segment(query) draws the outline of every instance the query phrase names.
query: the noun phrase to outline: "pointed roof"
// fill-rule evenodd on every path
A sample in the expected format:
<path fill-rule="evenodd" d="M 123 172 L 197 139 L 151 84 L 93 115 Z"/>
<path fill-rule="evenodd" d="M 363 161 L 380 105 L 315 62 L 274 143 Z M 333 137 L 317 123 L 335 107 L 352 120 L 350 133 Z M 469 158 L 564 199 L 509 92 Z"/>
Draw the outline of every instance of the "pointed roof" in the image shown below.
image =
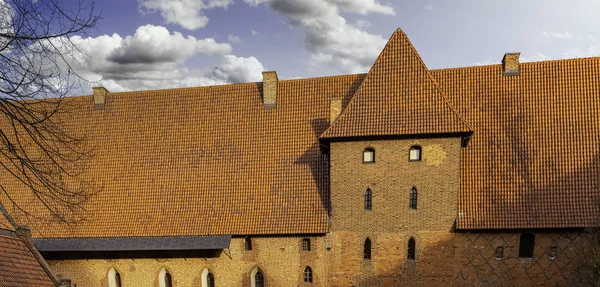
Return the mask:
<path fill-rule="evenodd" d="M 365 78 L 357 92 L 337 120 L 321 135 L 322 139 L 357 137 L 429 134 L 466 133 L 472 131 L 471 127 L 465 122 L 446 99 L 418 54 L 406 35 L 402 30 L 397 29 L 393 34 Z"/>

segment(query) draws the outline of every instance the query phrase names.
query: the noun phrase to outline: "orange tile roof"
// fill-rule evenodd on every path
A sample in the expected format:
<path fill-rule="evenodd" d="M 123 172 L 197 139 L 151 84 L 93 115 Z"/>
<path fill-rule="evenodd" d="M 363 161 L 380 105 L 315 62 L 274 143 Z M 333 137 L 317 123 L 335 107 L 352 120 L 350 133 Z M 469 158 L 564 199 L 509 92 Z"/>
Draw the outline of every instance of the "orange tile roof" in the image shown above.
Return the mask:
<path fill-rule="evenodd" d="M 394 135 L 409 135 L 474 132 L 468 146 L 462 152 L 457 227 L 463 229 L 579 227 L 598 225 L 600 214 L 598 204 L 600 168 L 600 75 L 599 58 L 577 59 L 521 64 L 519 76 L 503 76 L 499 65 L 428 71 L 404 33 L 397 30 L 368 74 L 280 81 L 276 109 L 265 110 L 261 104 L 261 83 L 109 94 L 105 110 L 94 110 L 92 97 L 76 97 L 71 100 L 85 105 L 70 117 L 71 129 L 86 134 L 99 147 L 86 175 L 104 186 L 103 192 L 88 202 L 89 218 L 69 228 L 60 225 L 31 223 L 36 237 L 90 237 L 278 234 L 321 233 L 327 232 L 328 164 L 320 151 L 318 138 Z M 342 97 L 347 108 L 328 130 L 330 98 Z M 38 212 L 28 193 L 22 192 L 17 199 Z M 3 177 L 1 184 L 10 191 L 23 187 Z"/>
<path fill-rule="evenodd" d="M 404 32 L 398 29 L 391 37 L 370 70 L 367 74 L 364 81 L 342 113 L 320 138 L 326 139 L 371 136 L 409 135 L 428 134 L 467 133 L 472 130 L 448 102 L 413 46 Z"/>
<path fill-rule="evenodd" d="M 35 237 L 94 237 L 276 234 L 326 233 L 327 229 L 328 193 L 328 158 L 320 152 L 318 137 L 329 125 L 329 107 L 331 98 L 345 98 L 347 102 L 363 79 L 364 74 L 280 81 L 276 109 L 264 109 L 261 97 L 261 83 L 253 83 L 140 92 L 110 93 L 104 110 L 95 110 L 91 95 L 69 99 L 83 106 L 69 115 L 71 128 L 78 133 L 88 134 L 88 139 L 96 146 L 95 155 L 84 177 L 93 179 L 104 188 L 102 192 L 87 203 L 88 219 L 68 228 L 60 224 L 29 222 Z M 17 199 L 39 215 L 43 212 L 42 207 L 32 204 L 30 192 L 22 192 Z M 23 188 L 18 183 L 2 178 L 3 186 L 9 190 Z M 15 213 L 14 218 L 19 222 L 25 218 Z"/>
<path fill-rule="evenodd" d="M 600 223 L 600 207 L 598 203 L 600 188 L 600 58 L 585 58 L 520 64 L 520 74 L 516 76 L 502 76 L 502 65 L 436 70 L 431 71 L 450 101 L 475 131 L 467 148 L 463 149 L 461 163 L 461 187 L 459 191 L 457 227 L 466 229 L 583 227 L 596 226 Z"/>
<path fill-rule="evenodd" d="M 1 213 L 0 214 L 0 229 L 8 230 L 11 231 L 15 231 L 13 224 Z"/>

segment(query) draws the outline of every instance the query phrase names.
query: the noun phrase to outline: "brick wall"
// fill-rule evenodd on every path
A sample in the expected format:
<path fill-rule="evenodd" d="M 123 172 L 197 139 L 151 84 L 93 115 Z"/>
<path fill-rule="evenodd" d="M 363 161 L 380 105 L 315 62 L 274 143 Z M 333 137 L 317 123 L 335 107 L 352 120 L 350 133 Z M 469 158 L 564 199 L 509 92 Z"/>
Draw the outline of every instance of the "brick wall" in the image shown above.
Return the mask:
<path fill-rule="evenodd" d="M 243 238 L 233 238 L 230 250 L 226 250 L 217 258 L 133 259 L 105 260 L 57 260 L 48 262 L 55 273 L 69 275 L 78 286 L 108 286 L 107 273 L 113 267 L 120 272 L 124 286 L 158 286 L 158 274 L 162 268 L 167 268 L 173 274 L 174 286 L 199 286 L 203 269 L 209 268 L 215 277 L 218 286 L 250 286 L 250 273 L 257 266 L 264 272 L 267 286 L 310 286 L 303 283 L 303 271 L 306 266 L 312 267 L 315 286 L 594 286 L 593 267 L 589 261 L 595 254 L 590 252 L 591 234 L 583 230 L 473 231 L 453 231 L 456 214 L 460 153 L 460 140 L 455 138 L 435 139 L 345 142 L 330 144 L 331 202 L 330 232 L 324 236 L 311 236 L 312 252 L 301 251 L 301 237 L 253 237 L 253 251 L 244 251 Z M 530 232 L 536 235 L 533 259 L 518 258 L 519 241 L 521 232 Z M 422 162 L 408 162 L 408 150 L 414 144 L 422 147 Z M 375 164 L 362 164 L 362 150 L 368 147 L 376 151 Z M 409 192 L 414 185 L 418 190 L 418 210 L 409 210 Z M 416 260 L 407 260 L 407 246 L 410 237 L 416 240 Z M 363 243 L 368 236 L 372 242 L 372 255 L 370 260 L 363 259 Z M 369 187 L 372 192 L 372 211 L 364 211 L 364 192 Z M 495 258 L 496 247 L 504 247 L 504 256 L 500 261 Z M 551 247 L 556 247 L 556 257 L 551 259 L 549 254 Z"/>
<path fill-rule="evenodd" d="M 324 236 L 311 237 L 311 251 L 301 251 L 301 237 L 252 237 L 253 251 L 244 251 L 244 243 L 242 238 L 232 238 L 230 249 L 222 252 L 218 258 L 184 258 L 162 259 L 127 259 L 63 260 L 48 261 L 53 273 L 66 275 L 78 286 L 108 286 L 107 274 L 111 268 L 115 268 L 120 274 L 124 286 L 158 286 L 158 276 L 163 267 L 169 270 L 173 278 L 174 287 L 201 286 L 201 274 L 205 268 L 209 268 L 215 278 L 216 286 L 250 286 L 250 273 L 255 267 L 259 267 L 263 272 L 267 286 L 304 286 L 303 279 L 303 271 L 306 266 L 310 266 L 313 271 L 314 286 L 324 286 L 323 282 L 325 275 L 324 258 Z"/>
<path fill-rule="evenodd" d="M 446 284 L 454 278 L 452 265 L 454 233 L 451 233 L 456 215 L 457 197 L 461 147 L 459 138 L 441 138 L 435 139 L 373 141 L 339 142 L 331 144 L 330 162 L 331 168 L 331 233 L 327 235 L 327 244 L 333 247 L 328 254 L 328 277 L 330 286 L 384 286 L 408 284 L 441 285 Z M 415 145 L 422 147 L 422 162 L 409 162 L 409 148 Z M 418 210 L 409 210 L 409 193 L 412 186 L 418 189 Z M 375 151 L 375 163 L 369 164 L 362 163 L 362 150 L 372 147 Z M 363 260 L 363 242 L 368 236 L 372 242 L 372 260 Z M 412 236 L 416 241 L 416 260 L 407 260 L 407 244 Z M 364 193 L 368 187 L 372 192 L 372 211 L 364 211 Z"/>
<path fill-rule="evenodd" d="M 592 236 L 590 232 L 578 230 L 534 231 L 529 230 L 535 237 L 534 253 L 531 259 L 519 258 L 519 250 L 520 236 L 523 231 L 481 232 L 459 233 L 455 239 L 455 277 L 453 281 L 455 286 L 597 286 L 592 275 L 594 253 L 590 251 Z M 494 253 L 497 247 L 504 247 L 504 256 L 497 260 Z M 557 249 L 554 258 L 550 257 L 552 247 Z"/>

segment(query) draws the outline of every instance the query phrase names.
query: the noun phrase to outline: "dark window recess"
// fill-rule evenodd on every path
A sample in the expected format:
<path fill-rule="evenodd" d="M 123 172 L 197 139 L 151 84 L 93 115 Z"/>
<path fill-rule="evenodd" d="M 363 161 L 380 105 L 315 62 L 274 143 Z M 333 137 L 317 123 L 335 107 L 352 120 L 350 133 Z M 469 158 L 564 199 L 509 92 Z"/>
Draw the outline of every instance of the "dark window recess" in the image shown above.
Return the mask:
<path fill-rule="evenodd" d="M 549 251 L 549 258 L 552 260 L 556 259 L 557 255 L 557 247 L 551 247 Z"/>
<path fill-rule="evenodd" d="M 409 161 L 421 161 L 422 159 L 422 151 L 421 147 L 417 146 L 412 146 L 409 150 Z"/>
<path fill-rule="evenodd" d="M 311 268 L 307 266 L 304 271 L 304 282 L 310 283 L 314 282 L 313 281 L 312 271 Z"/>
<path fill-rule="evenodd" d="M 368 238 L 367 238 L 364 243 L 364 259 L 371 259 L 371 240 Z"/>
<path fill-rule="evenodd" d="M 375 153 L 374 149 L 368 148 L 364 150 L 363 151 L 363 163 L 374 163 L 375 161 Z"/>
<path fill-rule="evenodd" d="M 252 250 L 252 241 L 250 237 L 246 237 L 244 243 L 245 241 L 245 250 L 248 251 Z"/>
<path fill-rule="evenodd" d="M 409 203 L 409 208 L 413 210 L 416 210 L 417 208 L 417 199 L 418 195 L 416 187 L 414 187 L 410 190 Z"/>
<path fill-rule="evenodd" d="M 302 241 L 302 250 L 305 251 L 310 251 L 311 249 L 310 239 L 308 238 L 303 238 Z"/>
<path fill-rule="evenodd" d="M 122 286 L 121 282 L 121 278 L 119 273 L 117 271 L 115 274 L 115 279 L 116 287 L 120 287 Z"/>
<path fill-rule="evenodd" d="M 165 281 L 165 287 L 172 287 L 172 278 L 169 272 L 166 272 L 164 279 Z"/>
<path fill-rule="evenodd" d="M 502 247 L 497 247 L 495 251 L 495 259 L 498 260 L 502 260 L 504 256 L 504 248 Z"/>
<path fill-rule="evenodd" d="M 364 205 L 364 209 L 369 211 L 372 210 L 372 193 L 370 189 L 367 189 L 364 196 L 365 196 Z"/>
<path fill-rule="evenodd" d="M 521 234 L 520 240 L 519 253 L 519 257 L 522 258 L 532 258 L 534 253 L 535 239 L 535 235 L 530 233 L 523 233 L 525 234 Z"/>
<path fill-rule="evenodd" d="M 215 287 L 215 281 L 214 277 L 212 273 L 208 273 L 207 278 L 207 287 Z"/>
<path fill-rule="evenodd" d="M 264 277 L 261 271 L 258 271 L 255 276 L 255 286 L 258 287 L 264 287 Z"/>
<path fill-rule="evenodd" d="M 415 259 L 416 251 L 416 244 L 414 238 L 411 237 L 408 242 L 408 247 L 407 258 L 411 260 L 413 260 Z"/>

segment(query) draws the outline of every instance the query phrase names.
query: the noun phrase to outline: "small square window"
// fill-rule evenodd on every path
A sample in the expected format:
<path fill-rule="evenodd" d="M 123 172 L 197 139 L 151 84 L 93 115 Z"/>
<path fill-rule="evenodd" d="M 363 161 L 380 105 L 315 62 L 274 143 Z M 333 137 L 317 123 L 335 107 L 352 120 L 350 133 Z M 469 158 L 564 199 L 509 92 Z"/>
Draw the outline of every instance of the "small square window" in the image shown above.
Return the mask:
<path fill-rule="evenodd" d="M 302 241 L 302 250 L 305 251 L 311 251 L 311 247 L 310 240 L 309 238 L 303 238 Z"/>
<path fill-rule="evenodd" d="M 363 152 L 363 163 L 371 163 L 375 162 L 375 151 L 372 149 L 365 149 Z"/>
<path fill-rule="evenodd" d="M 504 255 L 504 248 L 500 246 L 501 247 L 497 247 L 495 253 L 495 260 L 498 260 L 499 261 L 503 259 Z"/>
<path fill-rule="evenodd" d="M 414 146 L 410 148 L 409 153 L 409 160 L 412 161 L 421 161 L 421 148 L 417 146 Z"/>
<path fill-rule="evenodd" d="M 552 260 L 556 259 L 557 255 L 557 247 L 551 247 L 549 251 L 549 256 L 550 260 Z"/>

